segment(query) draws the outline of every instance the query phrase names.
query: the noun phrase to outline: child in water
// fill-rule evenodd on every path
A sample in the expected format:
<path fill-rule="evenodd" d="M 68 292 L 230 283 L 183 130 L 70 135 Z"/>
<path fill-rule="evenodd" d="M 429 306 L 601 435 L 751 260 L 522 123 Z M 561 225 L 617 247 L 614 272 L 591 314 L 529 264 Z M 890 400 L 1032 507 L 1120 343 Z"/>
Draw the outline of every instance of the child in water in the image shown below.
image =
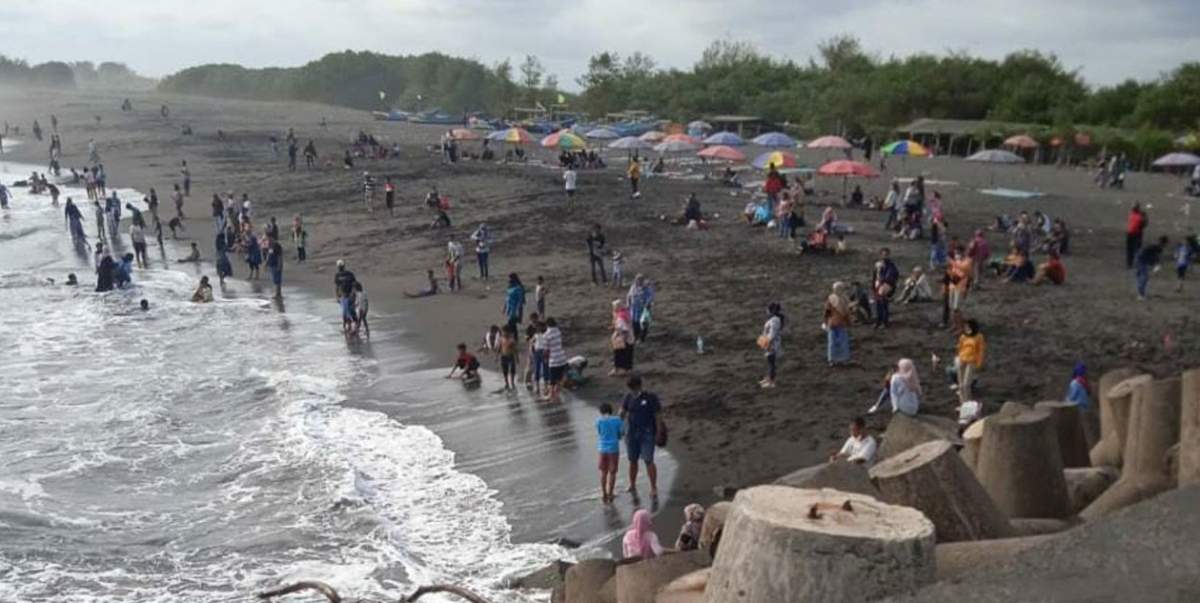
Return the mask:
<path fill-rule="evenodd" d="M 504 381 L 504 391 L 516 391 L 517 367 L 517 336 L 516 327 L 507 324 L 500 337 L 498 351 L 501 370 Z"/>
<path fill-rule="evenodd" d="M 367 317 L 369 308 L 367 296 L 361 283 L 356 281 L 354 287 L 354 302 L 356 322 L 355 329 L 356 334 L 360 328 L 363 330 L 365 337 L 370 338 L 370 332 Z"/>
<path fill-rule="evenodd" d="M 465 343 L 460 343 L 457 345 L 458 355 L 454 364 L 450 372 L 446 377 L 448 379 L 453 378 L 461 371 L 459 377 L 465 382 L 479 380 L 479 375 L 478 370 L 480 365 L 476 357 L 468 351 Z"/>

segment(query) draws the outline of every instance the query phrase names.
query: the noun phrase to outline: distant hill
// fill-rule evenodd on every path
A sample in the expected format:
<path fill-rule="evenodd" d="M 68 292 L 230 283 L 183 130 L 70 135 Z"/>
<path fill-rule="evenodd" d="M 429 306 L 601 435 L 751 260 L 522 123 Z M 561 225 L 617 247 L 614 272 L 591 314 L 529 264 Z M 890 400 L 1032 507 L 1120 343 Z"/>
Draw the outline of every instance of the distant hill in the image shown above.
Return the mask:
<path fill-rule="evenodd" d="M 451 112 L 474 111 L 502 112 L 513 105 L 520 88 L 511 80 L 511 66 L 506 62 L 490 69 L 478 61 L 433 53 L 411 56 L 392 56 L 369 52 L 346 51 L 328 55 L 300 67 L 250 69 L 232 64 L 210 64 L 185 69 L 163 79 L 158 89 L 165 92 L 263 100 L 294 100 L 319 102 L 369 110 L 393 108 L 438 107 Z"/>

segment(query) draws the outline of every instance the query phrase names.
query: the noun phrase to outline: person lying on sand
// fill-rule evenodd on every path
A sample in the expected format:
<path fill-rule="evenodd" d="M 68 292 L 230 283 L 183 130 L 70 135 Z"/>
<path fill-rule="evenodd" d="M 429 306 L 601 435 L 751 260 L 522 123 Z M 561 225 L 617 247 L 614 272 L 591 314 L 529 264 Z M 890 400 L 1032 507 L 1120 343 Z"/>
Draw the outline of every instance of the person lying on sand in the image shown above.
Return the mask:
<path fill-rule="evenodd" d="M 427 273 L 428 283 L 428 287 L 415 293 L 404 291 L 404 295 L 409 298 L 421 298 L 431 296 L 438 294 L 438 284 L 433 270 L 428 270 Z"/>
<path fill-rule="evenodd" d="M 464 381 L 480 379 L 478 371 L 480 365 L 478 359 L 468 351 L 465 343 L 460 343 L 457 345 L 458 355 L 455 362 L 446 378 L 451 380 L 458 372 L 460 378 Z"/>

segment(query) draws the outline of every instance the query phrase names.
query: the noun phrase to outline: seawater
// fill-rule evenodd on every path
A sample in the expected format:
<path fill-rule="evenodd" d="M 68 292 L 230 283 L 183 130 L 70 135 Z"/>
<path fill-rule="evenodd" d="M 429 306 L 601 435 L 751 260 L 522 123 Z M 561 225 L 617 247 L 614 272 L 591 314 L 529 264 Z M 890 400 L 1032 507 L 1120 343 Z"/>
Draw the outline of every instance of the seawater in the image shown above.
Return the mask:
<path fill-rule="evenodd" d="M 479 477 L 456 468 L 454 454 L 430 428 L 399 422 L 380 411 L 344 406 L 349 384 L 362 383 L 381 371 L 371 355 L 348 353 L 326 300 L 318 301 L 288 289 L 286 313 L 270 305 L 263 288 L 235 280 L 215 304 L 189 303 L 201 268 L 169 263 L 175 251 L 151 248 L 152 269 L 135 271 L 132 289 L 95 294 L 90 252 L 75 249 L 66 232 L 61 208 L 51 208 L 49 199 L 12 187 L 10 209 L 0 214 L 0 506 L 0 601 L 135 602 L 245 601 L 266 588 L 298 579 L 325 580 L 347 596 L 394 600 L 417 585 L 446 581 L 468 586 L 500 601 L 522 601 L 535 597 L 501 589 L 501 578 L 536 568 L 567 554 L 557 546 L 514 543 L 497 494 Z M 0 179 L 6 183 L 26 177 L 36 167 L 0 164 Z M 206 241 L 212 226 L 195 222 L 197 240 Z M 92 213 L 84 202 L 85 230 L 93 237 Z M 80 276 L 77 288 L 63 285 L 69 271 Z M 123 200 L 141 200 L 136 191 L 120 191 Z M 84 198 L 81 190 L 64 189 L 64 197 Z M 152 305 L 147 313 L 137 307 L 143 297 Z"/>

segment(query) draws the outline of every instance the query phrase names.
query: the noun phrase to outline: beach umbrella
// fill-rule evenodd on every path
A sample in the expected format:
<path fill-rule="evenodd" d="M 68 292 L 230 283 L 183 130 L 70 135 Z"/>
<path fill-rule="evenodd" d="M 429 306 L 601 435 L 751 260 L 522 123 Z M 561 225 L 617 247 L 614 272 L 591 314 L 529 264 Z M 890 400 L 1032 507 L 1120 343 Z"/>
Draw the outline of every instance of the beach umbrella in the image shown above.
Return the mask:
<path fill-rule="evenodd" d="M 600 127 L 602 128 L 598 128 L 592 129 L 586 133 L 587 138 L 598 140 L 604 140 L 620 138 L 620 134 L 613 129 Z"/>
<path fill-rule="evenodd" d="M 1185 148 L 1196 148 L 1200 147 L 1200 138 L 1195 132 L 1178 137 L 1174 141 L 1177 146 Z"/>
<path fill-rule="evenodd" d="M 696 120 L 687 124 L 688 130 L 711 131 L 712 129 L 712 125 L 702 120 Z"/>
<path fill-rule="evenodd" d="M 690 144 L 699 145 L 701 141 L 697 138 L 686 134 L 672 134 L 665 137 L 662 142 L 668 142 L 679 141 L 686 142 Z"/>
<path fill-rule="evenodd" d="M 634 150 L 648 150 L 653 148 L 653 144 L 643 140 L 638 137 L 628 136 L 614 141 L 608 144 L 608 148 L 633 151 Z"/>
<path fill-rule="evenodd" d="M 706 148 L 698 152 L 697 155 L 706 158 L 740 162 L 745 160 L 745 155 L 740 151 L 732 147 L 724 145 L 714 145 Z"/>
<path fill-rule="evenodd" d="M 586 148 L 587 144 L 584 139 L 568 130 L 564 129 L 554 133 L 541 140 L 541 146 L 548 148 L 559 148 L 567 150 L 576 150 Z"/>
<path fill-rule="evenodd" d="M 1006 139 L 1003 144 L 1006 146 L 1023 149 L 1035 149 L 1040 146 L 1038 142 L 1030 136 L 1022 134 L 1013 136 Z"/>
<path fill-rule="evenodd" d="M 752 163 L 753 166 L 760 169 L 769 169 L 772 165 L 777 169 L 798 167 L 798 163 L 795 155 L 789 152 L 781 151 L 771 151 L 758 156 Z"/>
<path fill-rule="evenodd" d="M 1025 163 L 1025 159 L 1018 155 L 1009 151 L 999 149 L 981 150 L 980 151 L 966 158 L 966 161 L 975 162 L 993 163 L 1012 164 Z"/>
<path fill-rule="evenodd" d="M 720 132 L 711 135 L 703 140 L 703 144 L 710 145 L 740 146 L 745 144 L 744 140 L 736 134 L 731 132 Z"/>
<path fill-rule="evenodd" d="M 926 157 L 931 155 L 931 152 L 924 146 L 914 141 L 906 140 L 899 140 L 886 145 L 880 148 L 881 152 L 888 155 L 909 156 L 917 156 Z"/>
<path fill-rule="evenodd" d="M 820 137 L 811 141 L 807 144 L 807 148 L 842 149 L 847 149 L 853 146 L 842 137 L 829 135 Z"/>
<path fill-rule="evenodd" d="M 771 132 L 763 134 L 752 139 L 752 142 L 760 146 L 771 147 L 792 148 L 796 148 L 796 141 L 782 132 Z"/>
<path fill-rule="evenodd" d="M 700 146 L 692 141 L 677 139 L 673 140 L 666 140 L 654 146 L 654 150 L 660 153 L 670 153 L 694 151 Z"/>
<path fill-rule="evenodd" d="M 646 142 L 656 143 L 662 141 L 666 136 L 666 134 L 660 131 L 651 130 L 646 132 L 639 137 L 642 140 Z"/>
<path fill-rule="evenodd" d="M 455 140 L 475 140 L 479 139 L 479 135 L 472 130 L 463 128 L 455 128 L 450 131 L 450 137 Z"/>
<path fill-rule="evenodd" d="M 1153 162 L 1153 166 L 1158 167 L 1185 167 L 1194 166 L 1200 164 L 1200 156 L 1189 153 L 1174 152 L 1165 155 L 1157 159 Z"/>
<path fill-rule="evenodd" d="M 843 197 L 844 203 L 847 196 L 848 182 L 848 177 L 864 177 L 871 178 L 879 176 L 879 172 L 868 164 L 850 160 L 835 160 L 822 165 L 818 169 L 816 174 L 826 176 L 843 176 Z"/>
<path fill-rule="evenodd" d="M 487 140 L 516 144 L 526 144 L 534 142 L 533 136 L 527 131 L 522 128 L 515 127 L 493 131 L 486 136 Z"/>

